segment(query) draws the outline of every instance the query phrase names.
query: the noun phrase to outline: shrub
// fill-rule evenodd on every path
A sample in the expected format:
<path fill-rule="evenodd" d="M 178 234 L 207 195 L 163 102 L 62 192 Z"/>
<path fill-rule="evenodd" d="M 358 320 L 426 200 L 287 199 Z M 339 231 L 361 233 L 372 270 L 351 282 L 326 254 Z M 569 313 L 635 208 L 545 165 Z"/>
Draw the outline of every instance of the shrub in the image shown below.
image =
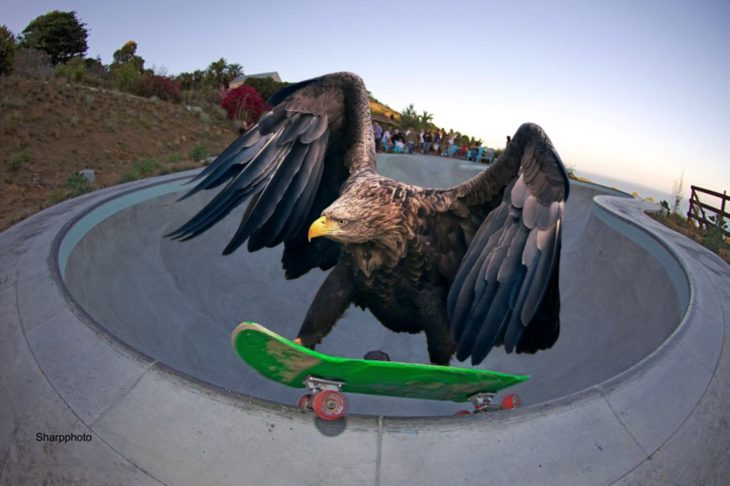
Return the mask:
<path fill-rule="evenodd" d="M 28 149 L 24 149 L 23 151 L 17 152 L 10 156 L 8 160 L 8 168 L 12 171 L 17 171 L 20 167 L 26 163 L 31 160 L 31 155 Z"/>
<path fill-rule="evenodd" d="M 87 58 L 83 61 L 85 65 L 86 69 L 88 73 L 102 78 L 108 78 L 108 69 L 103 63 L 100 57 L 98 56 L 95 58 Z"/>
<path fill-rule="evenodd" d="M 208 156 L 208 151 L 206 146 L 202 144 L 198 144 L 191 150 L 191 157 L 194 161 L 199 162 L 207 158 Z"/>
<path fill-rule="evenodd" d="M 75 57 L 63 64 L 58 64 L 54 71 L 55 77 L 63 77 L 69 82 L 80 82 L 84 80 L 87 71 L 85 63 L 83 59 L 79 57 Z"/>
<path fill-rule="evenodd" d="M 23 99 L 10 96 L 7 96 L 3 98 L 2 106 L 7 109 L 18 109 L 26 106 L 26 102 Z"/>
<path fill-rule="evenodd" d="M 271 108 L 265 104 L 263 99 L 255 89 L 251 86 L 244 84 L 227 92 L 221 104 L 228 114 L 229 118 L 244 121 L 251 124 L 256 122 L 264 112 Z"/>
<path fill-rule="evenodd" d="M 150 176 L 159 168 L 159 162 L 153 158 L 143 159 L 134 162 L 132 168 L 120 176 L 120 183 L 128 182 Z"/>
<path fill-rule="evenodd" d="M 15 74 L 26 78 L 44 80 L 50 79 L 53 75 L 54 71 L 48 54 L 40 50 L 29 48 L 18 48 L 14 57 L 12 69 Z"/>
<path fill-rule="evenodd" d="M 669 202 L 665 200 L 663 200 L 659 203 L 666 217 L 667 216 L 669 215 L 671 211 Z"/>
<path fill-rule="evenodd" d="M 725 247 L 725 232 L 727 229 L 727 224 L 722 217 L 714 216 L 710 216 L 710 219 L 713 224 L 708 226 L 703 239 L 703 245 L 718 255 L 721 249 Z"/>
<path fill-rule="evenodd" d="M 68 197 L 75 197 L 85 193 L 91 191 L 92 189 L 90 184 L 84 175 L 80 173 L 75 173 L 68 178 L 63 186 L 69 191 Z"/>
<path fill-rule="evenodd" d="M 16 43 L 13 34 L 6 26 L 2 25 L 0 28 L 0 75 L 8 74 L 12 69 L 16 47 Z"/>
<path fill-rule="evenodd" d="M 210 115 L 206 113 L 201 111 L 198 115 L 198 117 L 202 123 L 206 124 L 207 125 L 211 123 L 212 119 Z"/>
<path fill-rule="evenodd" d="M 121 91 L 130 91 L 137 80 L 141 75 L 136 66 L 130 63 L 124 64 L 112 64 L 110 67 L 110 76 L 115 86 Z"/>
<path fill-rule="evenodd" d="M 150 98 L 154 96 L 163 100 L 175 102 L 180 102 L 182 98 L 181 95 L 180 84 L 169 78 L 152 74 L 146 73 L 136 79 L 133 83 L 131 88 L 131 92 L 137 95 Z"/>

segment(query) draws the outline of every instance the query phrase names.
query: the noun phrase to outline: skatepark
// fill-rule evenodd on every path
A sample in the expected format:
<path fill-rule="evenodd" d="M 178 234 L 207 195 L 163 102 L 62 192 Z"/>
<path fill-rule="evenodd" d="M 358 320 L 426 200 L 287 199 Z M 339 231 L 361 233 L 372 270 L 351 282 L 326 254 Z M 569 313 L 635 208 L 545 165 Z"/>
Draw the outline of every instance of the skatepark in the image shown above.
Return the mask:
<path fill-rule="evenodd" d="M 730 353 L 724 341 L 730 322 L 730 268 L 706 249 L 658 224 L 643 213 L 653 206 L 606 187 L 573 181 L 565 213 L 561 267 L 561 335 L 554 348 L 534 355 L 515 355 L 496 348 L 479 367 L 531 377 L 510 390 L 523 398 L 523 408 L 465 417 L 453 415 L 470 405 L 350 394 L 348 418 L 326 423 L 293 407 L 302 392 L 262 378 L 237 358 L 230 345 L 230 333 L 240 321 L 256 321 L 284 336 L 294 337 L 325 273 L 317 271 L 287 282 L 280 267 L 281 248 L 221 256 L 221 251 L 239 223 L 240 211 L 196 239 L 181 243 L 161 237 L 191 217 L 213 194 L 200 194 L 175 204 L 191 174 L 176 174 L 105 189 L 53 206 L 0 234 L 1 367 L 7 398 L 0 406 L 0 483 L 87 481 L 96 484 L 278 484 L 305 483 L 400 484 L 492 483 L 539 484 L 599 484 L 647 482 L 716 483 L 729 468 L 725 452 L 730 442 Z M 424 335 L 393 334 L 368 313 L 352 307 L 318 349 L 329 354 L 360 358 L 369 350 L 385 350 L 396 361 L 428 362 Z M 389 177 L 424 186 L 447 187 L 472 177 L 484 166 L 432 157 L 382 155 L 378 170 Z M 34 441 L 37 432 L 91 434 L 91 443 L 44 444 Z M 451 366 L 470 366 L 453 360 Z"/>

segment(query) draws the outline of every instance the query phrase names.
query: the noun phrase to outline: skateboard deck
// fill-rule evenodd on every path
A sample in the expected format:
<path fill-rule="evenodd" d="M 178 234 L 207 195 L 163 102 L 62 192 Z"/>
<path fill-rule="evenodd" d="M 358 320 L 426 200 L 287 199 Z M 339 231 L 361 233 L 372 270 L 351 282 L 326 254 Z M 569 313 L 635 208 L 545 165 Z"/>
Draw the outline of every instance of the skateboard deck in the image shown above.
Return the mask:
<path fill-rule="evenodd" d="M 482 393 L 494 393 L 528 379 L 526 375 L 513 375 L 486 370 L 400 362 L 344 358 L 332 356 L 309 349 L 279 335 L 256 323 L 244 322 L 235 328 L 231 337 L 233 345 L 240 358 L 267 378 L 295 388 L 304 388 L 306 380 L 311 377 L 339 382 L 342 392 L 462 402 L 466 402 L 474 395 Z"/>

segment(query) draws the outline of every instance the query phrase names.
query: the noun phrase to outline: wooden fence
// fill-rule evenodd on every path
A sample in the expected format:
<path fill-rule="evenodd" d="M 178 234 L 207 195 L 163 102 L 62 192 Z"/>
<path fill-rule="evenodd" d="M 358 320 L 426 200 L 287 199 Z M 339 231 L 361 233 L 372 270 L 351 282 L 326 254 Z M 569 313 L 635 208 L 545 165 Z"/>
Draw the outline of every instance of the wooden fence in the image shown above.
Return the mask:
<path fill-rule="evenodd" d="M 726 222 L 730 223 L 730 215 L 726 210 L 730 196 L 727 195 L 727 191 L 720 193 L 693 185 L 691 188 L 691 193 L 689 201 L 689 209 L 687 215 L 688 222 L 694 220 L 702 227 L 714 226 L 716 223 L 709 219 L 710 215 L 706 213 L 714 213 L 714 219 L 722 218 Z M 703 194 L 715 197 L 720 199 L 720 207 L 718 208 L 704 202 L 700 201 L 699 194 Z M 730 231 L 724 229 L 725 235 L 730 235 Z"/>

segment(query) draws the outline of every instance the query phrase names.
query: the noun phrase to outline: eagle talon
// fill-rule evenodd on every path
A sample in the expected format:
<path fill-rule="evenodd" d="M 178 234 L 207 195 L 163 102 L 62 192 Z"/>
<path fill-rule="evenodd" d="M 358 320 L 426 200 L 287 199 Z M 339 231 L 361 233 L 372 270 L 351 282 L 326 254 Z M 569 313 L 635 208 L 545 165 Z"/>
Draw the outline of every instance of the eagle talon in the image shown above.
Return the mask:
<path fill-rule="evenodd" d="M 319 341 L 313 339 L 307 338 L 298 337 L 293 340 L 294 343 L 308 348 L 314 351 L 315 345 L 319 343 Z"/>

